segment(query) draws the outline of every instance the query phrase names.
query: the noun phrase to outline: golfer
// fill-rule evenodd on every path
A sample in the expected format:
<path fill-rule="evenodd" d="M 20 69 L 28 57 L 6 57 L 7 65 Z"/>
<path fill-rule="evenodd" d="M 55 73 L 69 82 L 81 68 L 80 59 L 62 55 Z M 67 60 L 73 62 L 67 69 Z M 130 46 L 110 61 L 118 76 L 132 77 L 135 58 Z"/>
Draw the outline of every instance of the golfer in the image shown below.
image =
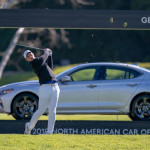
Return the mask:
<path fill-rule="evenodd" d="M 52 73 L 53 63 L 52 56 L 52 52 L 50 49 L 46 48 L 45 50 L 44 48 L 44 53 L 43 55 L 39 57 L 35 57 L 33 53 L 29 50 L 26 50 L 24 53 L 25 60 L 29 62 L 29 63 L 32 67 L 37 76 L 38 76 L 40 85 L 39 92 L 39 104 L 38 109 L 33 115 L 30 121 L 25 124 L 25 130 L 24 134 L 31 134 L 31 130 L 35 127 L 35 125 L 40 117 L 45 111 L 48 106 L 49 111 L 49 115 L 48 122 L 47 132 L 43 134 L 52 134 L 53 132 L 56 116 L 56 109 L 59 96 L 59 91 L 60 93 L 59 87 L 57 83 L 56 78 L 53 72 Z"/>

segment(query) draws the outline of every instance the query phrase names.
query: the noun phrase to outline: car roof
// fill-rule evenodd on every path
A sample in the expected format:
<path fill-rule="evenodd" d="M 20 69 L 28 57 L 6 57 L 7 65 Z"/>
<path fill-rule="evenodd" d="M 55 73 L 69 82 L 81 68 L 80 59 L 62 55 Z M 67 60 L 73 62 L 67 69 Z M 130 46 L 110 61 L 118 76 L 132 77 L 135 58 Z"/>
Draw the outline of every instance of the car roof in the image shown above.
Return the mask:
<path fill-rule="evenodd" d="M 90 65 L 108 65 L 121 66 L 125 66 L 123 67 L 127 66 L 125 67 L 131 66 L 132 67 L 139 68 L 139 66 L 132 64 L 122 63 L 108 62 L 95 62 L 91 63 L 86 63 L 78 65 L 78 66 L 82 65 L 81 66 L 85 65 L 89 66 Z"/>
<path fill-rule="evenodd" d="M 147 69 L 139 66 L 136 65 L 138 64 L 132 64 L 124 63 L 110 62 L 95 62 L 91 63 L 87 63 L 78 65 L 76 66 L 87 66 L 91 65 L 89 66 L 98 65 L 109 65 L 114 66 L 127 67 L 141 71 L 147 72 L 150 73 L 150 70 Z"/>
<path fill-rule="evenodd" d="M 101 65 L 107 65 L 116 66 L 125 67 L 129 67 L 131 69 L 137 70 L 139 72 L 145 73 L 144 72 L 149 74 L 150 72 L 150 70 L 149 70 L 145 68 L 143 68 L 133 64 L 121 63 L 107 62 L 92 62 L 94 63 L 89 63 L 79 64 L 73 67 L 68 69 L 63 72 L 59 73 L 57 76 L 59 79 L 59 75 L 60 76 L 75 69 L 84 67 L 88 66 Z"/>

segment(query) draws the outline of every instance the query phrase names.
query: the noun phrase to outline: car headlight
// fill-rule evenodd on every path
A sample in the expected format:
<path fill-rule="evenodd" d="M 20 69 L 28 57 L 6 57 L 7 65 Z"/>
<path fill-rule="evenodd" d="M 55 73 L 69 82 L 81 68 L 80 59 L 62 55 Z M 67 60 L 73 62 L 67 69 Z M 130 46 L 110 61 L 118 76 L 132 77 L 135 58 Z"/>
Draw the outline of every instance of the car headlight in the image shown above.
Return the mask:
<path fill-rule="evenodd" d="M 8 89 L 0 91 L 0 95 L 4 95 L 9 93 L 13 91 L 15 89 Z"/>

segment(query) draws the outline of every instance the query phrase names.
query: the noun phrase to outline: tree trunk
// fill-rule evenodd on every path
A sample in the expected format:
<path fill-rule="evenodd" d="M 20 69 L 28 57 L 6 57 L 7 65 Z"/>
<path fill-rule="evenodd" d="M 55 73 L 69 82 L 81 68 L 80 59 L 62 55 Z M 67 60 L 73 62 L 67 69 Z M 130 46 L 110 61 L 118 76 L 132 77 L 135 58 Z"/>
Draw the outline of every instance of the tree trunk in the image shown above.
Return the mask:
<path fill-rule="evenodd" d="M 6 9 L 7 7 L 7 9 L 12 7 L 13 5 L 18 3 L 18 0 L 0 0 L 0 8 L 2 9 Z"/>
<path fill-rule="evenodd" d="M 3 8 L 3 5 L 7 3 L 7 0 L 0 0 L 0 8 Z"/>
<path fill-rule="evenodd" d="M 22 32 L 24 31 L 24 28 L 19 28 L 16 32 L 10 43 L 10 44 L 5 52 L 5 53 L 1 61 L 0 66 L 0 80 L 2 76 L 2 75 L 6 65 L 7 65 L 7 63 L 16 45 Z"/>

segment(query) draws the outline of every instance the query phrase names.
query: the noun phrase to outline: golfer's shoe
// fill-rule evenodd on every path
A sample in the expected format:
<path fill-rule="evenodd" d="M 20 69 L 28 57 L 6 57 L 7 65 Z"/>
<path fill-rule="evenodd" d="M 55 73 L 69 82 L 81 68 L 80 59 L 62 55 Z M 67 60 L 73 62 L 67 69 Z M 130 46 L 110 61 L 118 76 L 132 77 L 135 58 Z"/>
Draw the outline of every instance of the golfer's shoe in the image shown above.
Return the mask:
<path fill-rule="evenodd" d="M 31 130 L 29 130 L 28 125 L 29 127 L 29 123 L 28 121 L 25 125 L 25 129 L 24 134 L 30 135 L 31 134 Z"/>

